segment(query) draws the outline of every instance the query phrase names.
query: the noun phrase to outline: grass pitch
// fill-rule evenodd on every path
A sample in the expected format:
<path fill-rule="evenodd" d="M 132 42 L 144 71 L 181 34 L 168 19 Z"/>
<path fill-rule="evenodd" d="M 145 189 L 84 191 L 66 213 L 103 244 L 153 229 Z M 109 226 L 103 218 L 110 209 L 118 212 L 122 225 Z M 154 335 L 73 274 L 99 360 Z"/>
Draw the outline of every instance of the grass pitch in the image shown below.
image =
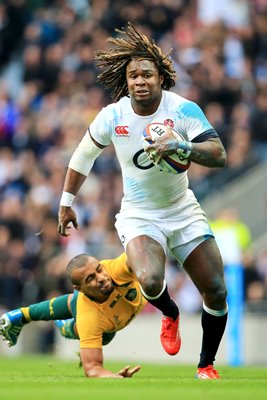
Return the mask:
<path fill-rule="evenodd" d="M 15 358 L 0 358 L 0 400 L 7 400 L 103 400 L 183 400 L 203 398 L 205 400 L 267 400 L 267 367 L 250 367 L 234 368 L 222 366 L 218 368 L 222 379 L 218 381 L 201 381 L 194 378 L 195 366 L 142 364 L 142 370 L 131 379 L 93 379 L 84 378 L 82 369 L 78 367 L 78 362 L 59 360 L 49 356 L 30 356 Z M 116 371 L 128 363 L 107 363 L 106 368 Z"/>

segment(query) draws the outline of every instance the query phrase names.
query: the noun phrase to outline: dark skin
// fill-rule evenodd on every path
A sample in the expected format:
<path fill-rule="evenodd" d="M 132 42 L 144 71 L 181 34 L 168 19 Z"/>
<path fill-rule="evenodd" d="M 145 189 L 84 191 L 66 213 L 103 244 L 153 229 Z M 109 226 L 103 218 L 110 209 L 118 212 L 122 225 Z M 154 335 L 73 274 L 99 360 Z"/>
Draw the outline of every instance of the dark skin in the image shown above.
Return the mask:
<path fill-rule="evenodd" d="M 144 116 L 153 114 L 157 109 L 160 103 L 162 95 L 162 91 L 161 87 L 163 82 L 163 77 L 159 74 L 158 70 L 153 62 L 146 60 L 136 60 L 131 61 L 128 65 L 126 69 L 126 76 L 128 89 L 131 100 L 132 106 L 136 114 Z"/>
<path fill-rule="evenodd" d="M 192 143 L 192 150 L 190 156 L 190 161 L 192 161 L 203 166 L 210 167 L 223 167 L 225 164 L 225 151 L 219 138 L 211 138 L 206 141 L 201 143 Z M 153 143 L 147 146 L 146 150 L 148 153 L 153 152 L 154 156 L 158 162 L 167 155 L 175 154 L 179 146 L 179 142 L 173 133 L 172 128 L 168 126 L 164 135 L 158 137 L 154 140 L 150 137 L 145 138 L 148 141 L 153 141 Z"/>
<path fill-rule="evenodd" d="M 223 310 L 226 306 L 226 289 L 223 274 L 223 263 L 215 240 L 211 237 L 195 248 L 184 262 L 185 269 L 200 292 L 207 307 L 216 310 Z M 165 275 L 164 267 L 166 259 L 163 249 L 160 244 L 148 236 L 142 235 L 131 240 L 127 246 L 126 252 L 128 260 L 140 283 L 145 293 L 150 296 L 157 296 L 162 289 Z M 157 109 L 161 101 L 163 77 L 159 73 L 153 61 L 133 59 L 126 68 L 126 79 L 132 106 L 136 114 L 144 116 L 153 114 Z M 213 138 L 201 143 L 193 143 L 189 159 L 198 164 L 209 167 L 221 167 L 225 165 L 226 155 L 224 148 L 219 138 Z M 154 151 L 161 157 L 175 152 L 179 145 L 169 127 L 167 134 L 157 138 L 147 149 Z M 78 227 L 76 216 L 73 210 L 68 207 L 60 207 L 58 231 L 63 236 L 68 236 L 69 223 L 73 223 L 74 228 Z M 64 186 L 64 191 L 77 194 L 86 177 L 68 168 Z M 100 147 L 102 146 L 96 142 L 94 143 Z"/>

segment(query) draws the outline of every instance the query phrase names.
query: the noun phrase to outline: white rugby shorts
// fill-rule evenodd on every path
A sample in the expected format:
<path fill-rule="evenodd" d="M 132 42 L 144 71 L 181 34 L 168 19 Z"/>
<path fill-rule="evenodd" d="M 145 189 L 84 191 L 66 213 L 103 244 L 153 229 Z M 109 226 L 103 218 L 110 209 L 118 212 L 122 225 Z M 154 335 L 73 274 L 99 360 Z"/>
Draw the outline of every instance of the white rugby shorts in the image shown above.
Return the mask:
<path fill-rule="evenodd" d="M 131 240 L 141 235 L 147 235 L 159 243 L 164 250 L 166 255 L 172 253 L 181 265 L 192 251 L 202 242 L 208 238 L 214 236 L 205 214 L 196 199 L 192 191 L 188 189 L 184 196 L 178 199 L 176 203 L 170 207 L 156 210 L 146 210 L 138 208 L 127 209 L 119 212 L 116 216 L 116 221 L 115 225 L 120 239 L 125 249 Z"/>

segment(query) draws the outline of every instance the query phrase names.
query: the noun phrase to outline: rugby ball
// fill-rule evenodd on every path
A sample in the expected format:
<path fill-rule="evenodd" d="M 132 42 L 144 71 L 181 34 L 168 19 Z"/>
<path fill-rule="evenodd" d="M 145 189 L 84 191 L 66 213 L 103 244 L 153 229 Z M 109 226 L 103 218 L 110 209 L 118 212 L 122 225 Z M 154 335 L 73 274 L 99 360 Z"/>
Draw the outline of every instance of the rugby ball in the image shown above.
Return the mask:
<path fill-rule="evenodd" d="M 181 155 L 176 154 L 172 154 L 165 157 L 158 163 L 157 163 L 150 157 L 156 166 L 157 166 L 163 171 L 175 174 L 178 174 L 186 171 L 190 166 L 191 162 L 186 158 Z M 143 145 L 145 152 L 147 145 L 153 142 L 145 140 L 146 137 L 150 137 L 153 139 L 160 136 L 164 135 L 166 132 L 167 125 L 160 123 L 152 123 L 148 125 L 143 133 Z M 177 139 L 183 141 L 185 140 L 182 135 L 172 128 L 172 130 Z"/>

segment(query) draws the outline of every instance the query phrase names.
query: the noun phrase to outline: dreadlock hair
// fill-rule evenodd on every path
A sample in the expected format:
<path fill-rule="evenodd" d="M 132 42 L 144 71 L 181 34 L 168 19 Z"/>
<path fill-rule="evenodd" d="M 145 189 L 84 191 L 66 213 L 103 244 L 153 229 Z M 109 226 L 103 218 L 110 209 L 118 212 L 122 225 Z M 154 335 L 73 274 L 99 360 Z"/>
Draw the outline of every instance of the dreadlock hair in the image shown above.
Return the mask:
<path fill-rule="evenodd" d="M 163 76 L 163 81 L 162 88 L 168 90 L 175 85 L 175 79 L 176 75 L 172 61 L 169 56 L 171 49 L 165 56 L 162 52 L 161 48 L 156 45 L 153 39 L 149 40 L 146 35 L 141 35 L 129 21 L 126 28 L 115 29 L 116 32 L 123 35 L 127 35 L 129 38 L 109 38 L 106 40 L 114 46 L 114 47 L 106 51 L 99 50 L 95 54 L 96 65 L 101 72 L 97 77 L 98 82 L 102 83 L 106 88 L 110 89 L 112 98 L 117 101 L 124 96 L 128 95 L 128 91 L 126 79 L 126 68 L 128 63 L 133 59 L 143 59 L 153 61 L 158 69 L 160 75 Z"/>

